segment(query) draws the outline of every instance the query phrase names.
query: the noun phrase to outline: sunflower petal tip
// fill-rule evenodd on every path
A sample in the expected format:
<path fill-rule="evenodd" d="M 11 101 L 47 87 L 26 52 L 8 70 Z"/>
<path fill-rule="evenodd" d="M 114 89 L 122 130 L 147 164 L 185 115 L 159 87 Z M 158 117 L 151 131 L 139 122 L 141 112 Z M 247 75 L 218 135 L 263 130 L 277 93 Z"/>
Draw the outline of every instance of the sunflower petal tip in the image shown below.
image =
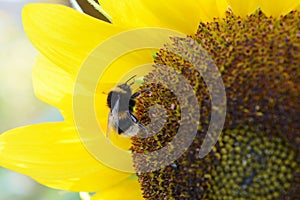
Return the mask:
<path fill-rule="evenodd" d="M 51 9 L 62 7 L 68 8 L 69 7 L 60 4 L 46 3 L 29 3 L 25 5 L 24 6 L 22 10 L 22 19 L 24 19 L 24 17 L 36 15 L 38 13 L 45 14 L 45 11 L 49 11 Z"/>
<path fill-rule="evenodd" d="M 22 9 L 22 21 L 23 19 L 23 22 L 26 17 L 26 15 L 27 17 L 29 13 L 30 15 L 30 11 L 32 8 L 32 7 L 36 6 L 33 4 L 28 4 L 24 5 L 24 7 Z"/>
<path fill-rule="evenodd" d="M 0 137 L 0 155 L 1 153 L 2 152 L 4 147 L 4 143 L 1 136 Z"/>
<path fill-rule="evenodd" d="M 31 4 L 27 4 L 23 7 L 22 12 L 22 20 L 24 28 L 28 27 L 25 25 L 30 21 L 28 21 L 34 13 L 35 13 L 39 12 L 40 8 L 36 8 L 39 6 L 44 6 L 37 3 L 33 3 Z"/>
<path fill-rule="evenodd" d="M 35 8 L 39 7 L 47 6 L 51 6 L 51 4 L 47 4 L 47 5 L 44 3 L 27 3 L 29 4 L 25 4 L 22 10 L 22 17 L 27 16 L 25 15 L 30 14 L 34 11 L 35 12 L 39 11 L 40 10 Z"/>

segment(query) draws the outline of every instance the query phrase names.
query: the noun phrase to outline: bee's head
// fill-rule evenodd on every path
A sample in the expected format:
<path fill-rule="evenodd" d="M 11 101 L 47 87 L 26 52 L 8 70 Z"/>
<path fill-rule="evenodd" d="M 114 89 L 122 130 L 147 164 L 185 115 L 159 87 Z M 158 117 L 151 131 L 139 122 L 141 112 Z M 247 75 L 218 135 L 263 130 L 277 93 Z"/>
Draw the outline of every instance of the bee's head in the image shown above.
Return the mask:
<path fill-rule="evenodd" d="M 126 81 L 125 83 L 117 86 L 118 90 L 122 93 L 129 94 L 131 94 L 132 90 L 131 91 L 131 87 L 134 83 L 134 81 L 135 83 L 134 78 L 137 76 L 135 75 L 133 76 Z"/>
<path fill-rule="evenodd" d="M 113 105 L 115 105 L 118 95 L 121 99 L 129 99 L 132 93 L 131 87 L 134 83 L 134 80 L 133 79 L 137 76 L 135 75 L 134 75 L 124 83 L 119 85 L 108 93 L 107 100 L 107 104 L 110 109 Z M 133 80 L 132 82 L 129 81 Z"/>

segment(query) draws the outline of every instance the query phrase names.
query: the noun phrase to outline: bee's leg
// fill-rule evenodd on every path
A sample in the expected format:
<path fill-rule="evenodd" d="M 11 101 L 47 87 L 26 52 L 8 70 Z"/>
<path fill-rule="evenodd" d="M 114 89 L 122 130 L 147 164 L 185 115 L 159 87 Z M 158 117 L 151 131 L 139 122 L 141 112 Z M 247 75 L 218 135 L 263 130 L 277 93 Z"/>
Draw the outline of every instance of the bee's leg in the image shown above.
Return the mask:
<path fill-rule="evenodd" d="M 138 123 L 138 119 L 130 112 L 128 114 L 131 119 L 134 123 Z"/>
<path fill-rule="evenodd" d="M 135 100 L 136 96 L 137 97 L 142 93 L 147 91 L 151 88 L 146 88 L 142 90 L 135 93 L 130 97 L 129 102 L 129 110 L 131 114 L 133 111 L 133 109 L 136 103 Z"/>
<path fill-rule="evenodd" d="M 148 88 L 146 88 L 133 94 L 131 97 L 131 99 L 135 99 L 137 97 L 142 93 L 147 91 L 151 89 L 150 88 L 149 86 Z"/>
<path fill-rule="evenodd" d="M 143 129 L 146 133 L 148 131 L 146 127 L 143 125 L 139 123 L 137 123 L 141 129 Z"/>
<path fill-rule="evenodd" d="M 148 136 L 148 132 L 147 128 L 140 123 L 139 122 L 137 118 L 130 112 L 128 112 L 128 114 L 132 121 L 140 127 L 146 134 L 146 139 Z"/>
<path fill-rule="evenodd" d="M 139 123 L 137 123 L 140 128 L 144 133 L 142 136 L 145 140 L 148 138 L 149 134 L 148 129 L 143 125 Z"/>

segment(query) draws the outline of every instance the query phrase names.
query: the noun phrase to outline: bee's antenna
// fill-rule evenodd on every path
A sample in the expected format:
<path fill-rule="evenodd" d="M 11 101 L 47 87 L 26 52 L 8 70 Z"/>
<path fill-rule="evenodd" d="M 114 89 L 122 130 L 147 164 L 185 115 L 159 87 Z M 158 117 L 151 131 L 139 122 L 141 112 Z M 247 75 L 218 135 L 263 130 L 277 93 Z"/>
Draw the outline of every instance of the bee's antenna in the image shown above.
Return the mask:
<path fill-rule="evenodd" d="M 128 82 L 136 77 L 136 75 L 133 76 L 126 81 L 125 84 L 129 83 Z M 133 85 L 134 83 L 134 81 L 130 84 L 128 85 Z"/>

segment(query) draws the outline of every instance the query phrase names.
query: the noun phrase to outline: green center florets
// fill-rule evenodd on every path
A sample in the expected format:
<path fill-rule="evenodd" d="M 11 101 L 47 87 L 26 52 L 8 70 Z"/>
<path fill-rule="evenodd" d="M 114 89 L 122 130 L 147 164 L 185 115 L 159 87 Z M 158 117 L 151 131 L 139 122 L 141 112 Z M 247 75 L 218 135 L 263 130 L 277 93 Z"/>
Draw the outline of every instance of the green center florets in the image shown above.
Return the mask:
<path fill-rule="evenodd" d="M 288 147 L 288 144 L 279 137 L 273 138 L 268 138 L 261 133 L 257 133 L 254 129 L 240 127 L 234 130 L 224 130 L 222 136 L 219 140 L 217 153 L 220 158 L 220 162 L 211 173 L 211 189 L 208 193 L 209 199 L 220 199 L 221 196 L 224 199 L 276 199 L 283 193 L 287 192 L 291 185 L 295 168 L 297 164 L 295 160 L 295 152 Z"/>

